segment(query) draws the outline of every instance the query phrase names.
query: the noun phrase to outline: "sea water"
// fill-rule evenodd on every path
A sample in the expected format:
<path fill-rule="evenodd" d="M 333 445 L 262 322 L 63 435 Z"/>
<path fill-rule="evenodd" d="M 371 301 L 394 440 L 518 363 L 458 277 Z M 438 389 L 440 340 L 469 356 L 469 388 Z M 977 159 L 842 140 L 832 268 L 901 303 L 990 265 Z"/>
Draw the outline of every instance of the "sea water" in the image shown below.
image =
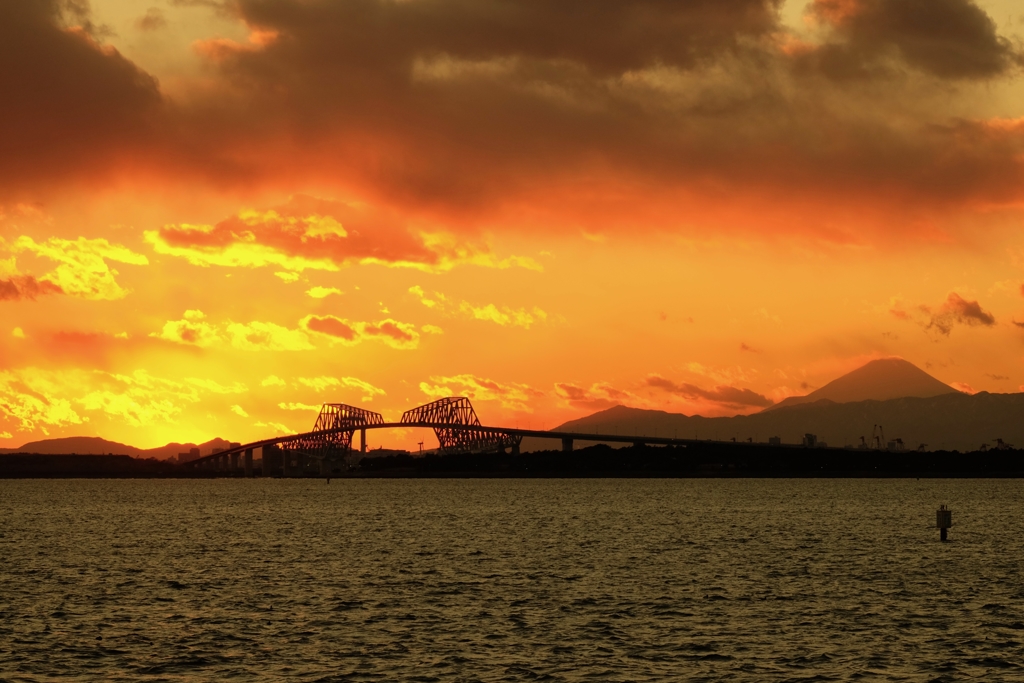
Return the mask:
<path fill-rule="evenodd" d="M 1024 483 L 1014 480 L 511 480 L 50 480 L 0 481 L 0 680 L 465 681 L 534 680 L 565 681 L 1024 680 Z M 934 512 L 941 502 L 954 510 L 949 543 L 939 543 Z"/>

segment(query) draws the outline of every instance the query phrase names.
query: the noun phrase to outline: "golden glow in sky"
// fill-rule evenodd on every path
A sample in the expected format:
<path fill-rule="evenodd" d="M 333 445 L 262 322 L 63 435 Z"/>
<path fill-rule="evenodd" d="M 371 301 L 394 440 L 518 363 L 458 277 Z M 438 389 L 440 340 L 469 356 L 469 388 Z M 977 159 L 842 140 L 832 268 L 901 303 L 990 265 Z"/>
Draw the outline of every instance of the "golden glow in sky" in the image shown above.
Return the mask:
<path fill-rule="evenodd" d="M 545 428 L 616 404 L 706 415 L 747 413 L 815 388 L 874 357 L 898 355 L 964 391 L 1017 392 L 1024 383 L 1024 12 L 1016 2 L 935 1 L 923 20 L 919 3 L 897 0 L 622 2 L 310 0 L 61 1 L 5 3 L 0 10 L 0 83 L 5 99 L 0 130 L 0 448 L 55 436 L 96 435 L 142 447 L 222 437 L 243 442 L 310 428 L 322 402 L 354 403 L 395 418 L 409 408 L 445 395 L 470 395 L 484 423 Z M 418 436 L 396 432 L 385 444 L 412 447 Z"/>

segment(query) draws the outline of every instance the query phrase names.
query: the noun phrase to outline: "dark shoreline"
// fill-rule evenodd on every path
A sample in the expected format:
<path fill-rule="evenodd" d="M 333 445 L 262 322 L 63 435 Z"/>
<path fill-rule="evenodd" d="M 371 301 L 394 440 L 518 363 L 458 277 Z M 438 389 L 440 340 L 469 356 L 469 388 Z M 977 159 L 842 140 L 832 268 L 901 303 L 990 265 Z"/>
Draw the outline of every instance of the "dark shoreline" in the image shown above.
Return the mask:
<path fill-rule="evenodd" d="M 811 448 L 711 442 L 688 448 L 638 446 L 616 449 L 600 444 L 568 452 L 548 451 L 518 454 L 393 455 L 373 457 L 371 452 L 357 466 L 331 474 L 335 478 L 1020 478 L 1024 477 L 1024 450 L 1014 449 L 979 451 L 964 453 L 954 451 L 910 452 Z M 187 469 L 165 461 L 110 455 L 52 455 L 0 454 L 0 479 L 41 478 L 238 478 L 239 474 Z M 311 478 L 323 478 L 317 471 L 305 474 Z"/>

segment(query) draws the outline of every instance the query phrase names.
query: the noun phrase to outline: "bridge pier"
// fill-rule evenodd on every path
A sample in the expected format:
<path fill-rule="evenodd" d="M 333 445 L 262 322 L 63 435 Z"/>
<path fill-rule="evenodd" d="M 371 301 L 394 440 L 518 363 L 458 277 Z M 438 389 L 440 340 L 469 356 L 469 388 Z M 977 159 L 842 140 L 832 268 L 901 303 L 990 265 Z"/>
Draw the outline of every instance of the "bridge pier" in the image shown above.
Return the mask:
<path fill-rule="evenodd" d="M 281 450 L 279 452 L 281 463 L 282 476 L 287 477 L 291 476 L 291 453 L 287 450 Z"/>
<path fill-rule="evenodd" d="M 360 430 L 360 452 L 365 453 L 367 449 L 366 436 L 366 432 L 365 428 Z"/>
<path fill-rule="evenodd" d="M 271 445 L 262 447 L 262 476 L 267 477 L 273 476 L 276 465 L 277 456 L 279 451 L 275 446 Z"/>
<path fill-rule="evenodd" d="M 562 448 L 563 452 L 571 452 L 573 449 L 573 438 L 562 438 Z"/>
<path fill-rule="evenodd" d="M 247 478 L 253 478 L 253 449 L 249 448 L 244 453 L 244 476 Z"/>
<path fill-rule="evenodd" d="M 307 465 L 307 458 L 306 454 L 301 452 L 296 454 L 296 475 L 300 477 L 305 476 Z"/>
<path fill-rule="evenodd" d="M 238 473 L 239 469 L 239 463 L 240 453 L 236 452 L 230 455 L 230 470 L 232 474 Z"/>
<path fill-rule="evenodd" d="M 518 443 L 513 443 L 511 451 L 512 455 L 516 456 L 520 455 L 520 444 Z"/>

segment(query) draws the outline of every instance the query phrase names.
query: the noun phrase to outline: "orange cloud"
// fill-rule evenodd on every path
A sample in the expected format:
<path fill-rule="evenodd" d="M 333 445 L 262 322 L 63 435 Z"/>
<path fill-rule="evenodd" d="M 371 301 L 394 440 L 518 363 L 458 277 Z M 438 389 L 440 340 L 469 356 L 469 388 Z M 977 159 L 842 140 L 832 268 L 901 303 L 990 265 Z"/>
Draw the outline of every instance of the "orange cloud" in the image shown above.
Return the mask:
<path fill-rule="evenodd" d="M 317 299 L 322 299 L 332 295 L 342 295 L 343 293 L 339 288 L 329 288 L 320 286 L 316 286 L 306 291 L 306 294 L 311 297 Z"/>
<path fill-rule="evenodd" d="M 475 305 L 467 301 L 462 301 L 457 304 L 440 292 L 435 292 L 430 299 L 421 287 L 417 285 L 409 288 L 408 292 L 418 299 L 425 307 L 453 316 L 456 312 L 466 317 L 478 320 L 491 322 L 503 326 L 516 326 L 528 329 L 535 323 L 546 321 L 548 316 L 546 312 L 538 307 L 533 307 L 531 311 L 524 308 L 515 309 L 508 306 L 497 306 L 493 304 Z"/>
<path fill-rule="evenodd" d="M 151 333 L 149 336 L 181 344 L 202 347 L 208 347 L 225 342 L 238 349 L 248 351 L 301 351 L 315 348 L 310 342 L 308 336 L 301 330 L 295 330 L 270 322 L 254 321 L 247 323 L 238 323 L 230 322 L 217 326 L 206 321 L 204 312 L 197 310 L 187 310 L 181 320 L 166 322 L 160 333 Z"/>
<path fill-rule="evenodd" d="M 606 383 L 595 383 L 589 389 L 570 383 L 555 383 L 555 394 L 574 408 L 590 410 L 603 410 L 626 403 L 637 403 L 640 399 L 631 393 L 617 389 Z"/>
<path fill-rule="evenodd" d="M 991 327 L 996 324 L 995 316 L 982 308 L 979 302 L 965 299 L 955 292 L 951 292 L 944 303 L 937 308 L 923 304 L 913 307 L 908 311 L 898 304 L 888 312 L 901 321 L 916 321 L 926 330 L 932 330 L 947 337 L 956 325 Z"/>
<path fill-rule="evenodd" d="M 953 291 L 948 296 L 947 300 L 931 317 L 925 329 L 934 329 L 944 335 L 948 336 L 955 325 L 976 326 L 980 325 L 990 327 L 996 324 L 994 316 L 981 308 L 979 302 L 966 300 Z"/>
<path fill-rule="evenodd" d="M 83 423 L 83 419 L 74 409 L 68 397 L 61 392 L 61 385 L 51 373 L 33 368 L 16 371 L 0 371 L 0 409 L 16 421 L 22 430 L 32 430 L 39 428 L 44 434 L 48 434 L 47 428 Z"/>
<path fill-rule="evenodd" d="M 366 402 L 372 401 L 374 397 L 387 395 L 385 391 L 363 380 L 353 377 L 339 378 L 328 376 L 310 378 L 302 377 L 298 378 L 298 384 L 314 389 L 317 393 L 331 389 L 341 389 L 345 388 L 358 390 L 363 393 L 361 401 Z M 299 406 L 298 409 L 306 409 L 310 408 L 301 404 L 289 404 L 289 409 L 293 410 L 298 408 L 290 406 Z"/>
<path fill-rule="evenodd" d="M 0 301 L 26 299 L 33 300 L 38 296 L 50 294 L 60 294 L 64 291 L 57 285 L 48 281 L 41 281 L 32 276 L 22 275 L 11 277 L 7 279 L 0 279 Z"/>
<path fill-rule="evenodd" d="M 338 318 L 334 316 L 315 316 L 311 315 L 301 323 L 304 327 L 310 331 L 315 332 L 345 341 L 352 342 L 356 340 L 358 333 L 347 321 Z"/>
<path fill-rule="evenodd" d="M 514 410 L 531 412 L 528 401 L 533 398 L 544 396 L 544 392 L 535 389 L 525 384 L 514 383 L 505 384 L 489 379 L 470 374 L 464 374 L 451 377 L 431 377 L 429 382 L 420 382 L 419 389 L 432 400 L 453 396 L 465 396 L 476 401 L 498 401 L 503 406 Z"/>
<path fill-rule="evenodd" d="M 408 267 L 431 271 L 445 271 L 463 263 L 506 269 L 515 266 L 539 268 L 531 259 L 513 256 L 502 259 L 495 257 L 486 246 L 467 242 L 448 235 L 410 228 L 394 213 L 298 195 L 284 205 L 267 211 L 244 211 L 215 225 L 168 225 L 159 230 L 145 232 L 145 239 L 157 253 L 186 258 L 193 266 L 253 267 L 274 266 L 299 273 L 307 269 L 334 271 L 353 264 L 380 264 L 395 267 Z M 284 280 L 294 279 L 282 274 Z"/>
<path fill-rule="evenodd" d="M 202 347 L 208 347 L 220 341 L 220 334 L 216 328 L 204 320 L 206 316 L 199 310 L 186 310 L 182 319 L 177 321 L 169 321 L 165 323 L 160 333 L 151 333 L 149 336 L 181 344 L 187 344 Z"/>
<path fill-rule="evenodd" d="M 330 315 L 308 315 L 299 322 L 302 329 L 325 336 L 335 341 L 347 344 L 355 344 L 368 339 L 376 339 L 395 349 L 416 349 L 419 343 L 420 334 L 413 325 L 388 319 L 373 323 L 367 322 L 353 322 Z"/>
<path fill-rule="evenodd" d="M 241 43 L 227 38 L 216 38 L 198 41 L 192 45 L 194 50 L 203 56 L 213 61 L 217 62 L 229 59 L 233 56 L 245 52 L 256 52 L 277 40 L 279 36 L 278 32 L 254 30 L 249 34 L 247 43 Z"/>
<path fill-rule="evenodd" d="M 226 344 L 244 351 L 307 351 L 315 348 L 310 339 L 310 334 L 318 335 L 332 341 L 352 345 L 368 340 L 378 340 L 395 349 L 416 349 L 421 336 L 414 325 L 390 319 L 373 322 L 353 322 L 330 315 L 309 315 L 299 321 L 299 329 L 292 329 L 272 322 L 254 321 L 247 323 L 226 322 L 218 325 L 207 322 L 205 314 L 198 310 L 187 310 L 181 320 L 166 322 L 160 332 L 149 334 L 152 337 L 180 344 L 205 348 L 220 344 Z"/>
<path fill-rule="evenodd" d="M 646 386 L 662 390 L 674 395 L 693 400 L 702 400 L 739 410 L 755 407 L 766 407 L 773 404 L 772 400 L 751 390 L 724 385 L 717 386 L 712 390 L 707 390 L 689 383 L 677 383 L 658 375 L 649 375 L 644 382 Z"/>
<path fill-rule="evenodd" d="M 26 236 L 21 236 L 12 244 L 11 249 L 16 252 L 27 252 L 59 263 L 55 270 L 40 277 L 38 281 L 48 283 L 45 287 L 49 293 L 61 292 L 72 296 L 96 300 L 114 300 L 124 298 L 129 292 L 117 284 L 115 278 L 117 271 L 109 267 L 107 260 L 134 265 L 149 265 L 145 255 L 138 254 L 123 246 L 111 243 L 105 239 L 87 239 L 82 237 L 74 241 L 57 238 L 51 238 L 41 244 Z M 7 262 L 9 267 L 13 267 L 13 262 Z"/>
<path fill-rule="evenodd" d="M 226 327 L 226 332 L 233 347 L 248 351 L 306 351 L 314 348 L 306 334 L 300 330 L 295 330 L 269 322 L 253 321 L 247 324 L 239 323 L 229 323 Z"/>
<path fill-rule="evenodd" d="M 281 410 L 298 411 L 305 411 L 318 412 L 322 409 L 322 405 L 309 405 L 301 403 L 289 402 L 282 402 L 277 405 Z"/>
<path fill-rule="evenodd" d="M 29 431 L 38 429 L 47 435 L 51 429 L 90 422 L 89 413 L 102 414 L 131 426 L 147 426 L 172 420 L 182 412 L 184 405 L 200 401 L 204 392 L 226 393 L 233 391 L 208 380 L 192 379 L 182 382 L 153 376 L 143 369 L 127 374 L 82 370 L 55 371 L 32 367 L 0 372 L 0 409 L 16 421 L 22 430 Z"/>

